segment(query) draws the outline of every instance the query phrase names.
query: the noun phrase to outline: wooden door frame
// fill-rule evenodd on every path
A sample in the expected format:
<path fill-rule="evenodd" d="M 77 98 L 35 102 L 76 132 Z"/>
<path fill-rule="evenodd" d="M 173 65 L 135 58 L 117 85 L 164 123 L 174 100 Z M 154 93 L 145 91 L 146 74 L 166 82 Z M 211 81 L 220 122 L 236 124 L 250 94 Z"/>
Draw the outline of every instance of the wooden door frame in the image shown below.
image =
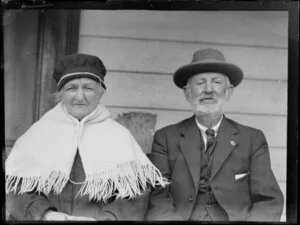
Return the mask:
<path fill-rule="evenodd" d="M 38 43 L 38 55 L 36 60 L 35 87 L 34 111 L 33 120 L 34 121 L 38 120 L 41 116 L 53 106 L 53 102 L 51 102 L 50 97 L 51 93 L 55 92 L 56 88 L 56 84 L 52 76 L 55 64 L 61 56 L 70 54 L 77 53 L 78 49 L 79 32 L 80 14 L 80 10 L 53 10 L 40 10 L 39 13 Z"/>

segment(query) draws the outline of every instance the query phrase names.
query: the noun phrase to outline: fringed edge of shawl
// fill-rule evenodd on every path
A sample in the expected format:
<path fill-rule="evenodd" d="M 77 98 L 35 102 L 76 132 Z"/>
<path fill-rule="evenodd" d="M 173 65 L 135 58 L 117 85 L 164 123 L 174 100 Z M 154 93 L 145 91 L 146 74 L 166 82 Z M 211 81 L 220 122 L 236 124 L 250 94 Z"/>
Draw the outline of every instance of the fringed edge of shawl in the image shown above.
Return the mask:
<path fill-rule="evenodd" d="M 12 191 L 16 194 L 18 189 L 19 189 L 18 194 L 22 194 L 26 192 L 30 192 L 34 191 L 38 192 L 42 192 L 47 195 L 53 190 L 55 194 L 59 194 L 69 179 L 69 175 L 61 172 L 59 171 L 52 171 L 46 178 L 42 176 L 20 177 L 21 176 L 6 175 L 6 193 L 12 192 Z"/>
<path fill-rule="evenodd" d="M 143 194 L 147 188 L 148 183 L 152 185 L 152 187 L 160 186 L 164 187 L 170 183 L 163 177 L 160 172 L 156 167 L 151 164 L 144 165 L 140 165 L 135 161 L 130 161 L 132 162 L 121 164 L 115 169 L 95 174 L 87 175 L 86 179 L 82 185 L 76 197 L 79 195 L 88 195 L 90 202 L 91 200 L 107 202 L 110 197 L 116 196 L 116 198 L 123 198 L 134 199 Z"/>

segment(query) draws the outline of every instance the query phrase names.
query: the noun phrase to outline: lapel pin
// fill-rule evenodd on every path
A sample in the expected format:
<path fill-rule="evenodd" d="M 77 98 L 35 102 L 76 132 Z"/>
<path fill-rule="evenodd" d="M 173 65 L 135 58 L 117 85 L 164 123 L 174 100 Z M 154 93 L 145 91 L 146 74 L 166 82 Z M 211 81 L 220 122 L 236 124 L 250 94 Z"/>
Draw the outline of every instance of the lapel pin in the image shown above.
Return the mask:
<path fill-rule="evenodd" d="M 236 146 L 236 142 L 232 140 L 231 139 L 230 143 L 232 146 Z"/>

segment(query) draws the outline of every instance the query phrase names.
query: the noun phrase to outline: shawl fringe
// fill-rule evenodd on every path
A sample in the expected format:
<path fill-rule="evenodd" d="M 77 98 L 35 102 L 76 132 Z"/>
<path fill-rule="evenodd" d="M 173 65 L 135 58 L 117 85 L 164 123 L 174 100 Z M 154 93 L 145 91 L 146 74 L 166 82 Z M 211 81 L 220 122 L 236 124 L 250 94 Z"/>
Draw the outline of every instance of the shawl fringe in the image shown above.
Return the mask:
<path fill-rule="evenodd" d="M 132 162 L 120 164 L 117 168 L 95 174 L 91 174 L 87 176 L 75 198 L 79 196 L 88 195 L 90 201 L 93 200 L 98 202 L 101 201 L 106 202 L 110 197 L 134 199 L 143 194 L 147 188 L 147 184 L 151 184 L 154 188 L 157 184 L 164 187 L 169 183 L 166 178 L 162 177 L 160 171 L 154 166 L 150 164 L 144 165 L 140 165 L 135 161 L 130 161 Z M 59 194 L 69 180 L 69 175 L 57 171 L 52 171 L 50 175 L 45 179 L 41 176 L 37 177 L 28 177 L 6 176 L 6 193 L 13 191 L 16 193 L 18 188 L 19 190 L 18 194 L 22 194 L 26 192 L 31 192 L 35 190 L 37 192 L 42 192 L 47 195 L 52 191 L 56 194 Z"/>
<path fill-rule="evenodd" d="M 30 177 L 23 177 L 7 175 L 6 178 L 6 193 L 8 193 L 12 191 L 16 194 L 18 189 L 19 189 L 18 194 L 22 194 L 26 192 L 31 192 L 33 191 L 42 192 L 47 195 L 53 190 L 54 194 L 59 194 L 62 190 L 69 179 L 69 176 L 59 171 L 52 171 L 48 177 L 46 179 L 41 176 L 37 177 L 38 176 Z"/>
<path fill-rule="evenodd" d="M 107 202 L 108 199 L 113 196 L 116 196 L 116 198 L 123 198 L 134 199 L 141 195 L 145 192 L 147 188 L 147 184 L 151 184 L 153 187 L 159 185 L 164 187 L 169 183 L 165 177 L 164 179 L 158 169 L 154 166 L 149 164 L 145 165 L 139 165 L 136 161 L 132 161 L 128 163 L 124 163 L 120 165 L 115 169 L 91 175 L 88 175 L 85 181 L 82 185 L 76 197 L 79 195 L 88 195 L 90 200 Z"/>

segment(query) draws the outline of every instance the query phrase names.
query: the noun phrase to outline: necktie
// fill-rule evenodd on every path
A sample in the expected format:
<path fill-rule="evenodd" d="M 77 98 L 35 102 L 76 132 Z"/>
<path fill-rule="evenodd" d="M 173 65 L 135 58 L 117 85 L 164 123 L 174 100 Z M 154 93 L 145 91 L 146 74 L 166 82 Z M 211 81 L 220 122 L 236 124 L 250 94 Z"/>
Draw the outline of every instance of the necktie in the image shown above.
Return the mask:
<path fill-rule="evenodd" d="M 215 137 L 215 131 L 212 129 L 210 128 L 205 131 L 205 132 L 207 136 L 207 146 L 205 152 L 209 158 L 210 154 L 211 155 L 213 149 Z"/>

